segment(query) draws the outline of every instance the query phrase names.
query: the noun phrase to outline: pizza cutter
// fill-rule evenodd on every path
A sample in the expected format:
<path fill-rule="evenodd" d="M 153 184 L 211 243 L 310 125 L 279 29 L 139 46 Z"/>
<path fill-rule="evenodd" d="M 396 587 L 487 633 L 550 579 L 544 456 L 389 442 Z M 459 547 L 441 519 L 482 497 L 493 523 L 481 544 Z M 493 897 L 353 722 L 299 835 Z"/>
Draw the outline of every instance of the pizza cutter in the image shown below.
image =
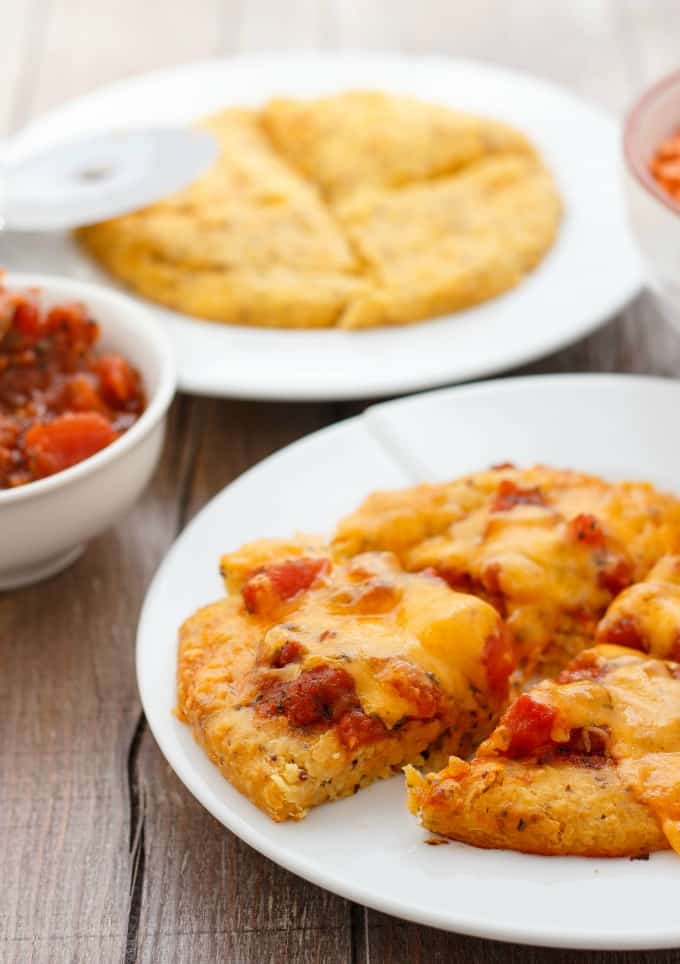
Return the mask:
<path fill-rule="evenodd" d="M 217 156 L 217 143 L 209 133 L 188 128 L 159 128 L 155 129 L 136 129 L 99 134 L 59 145 L 43 153 L 33 155 L 19 161 L 5 160 L 0 167 L 0 227 L 10 231 L 54 231 L 71 229 L 132 211 L 168 195 L 189 183 L 208 168 Z"/>

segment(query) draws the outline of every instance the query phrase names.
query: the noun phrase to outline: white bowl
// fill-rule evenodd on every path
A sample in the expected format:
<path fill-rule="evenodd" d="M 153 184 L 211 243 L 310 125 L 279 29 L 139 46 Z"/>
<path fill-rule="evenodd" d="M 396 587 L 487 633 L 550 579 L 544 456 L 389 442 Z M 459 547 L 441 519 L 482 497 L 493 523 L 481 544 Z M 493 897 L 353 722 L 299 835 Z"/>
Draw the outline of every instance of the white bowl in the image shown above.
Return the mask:
<path fill-rule="evenodd" d="M 645 92 L 632 107 L 625 121 L 624 133 L 625 185 L 630 219 L 648 271 L 650 282 L 669 321 L 680 330 L 680 204 L 670 197 L 649 172 L 649 162 L 661 142 L 680 128 L 680 70 L 664 78 Z"/>
<path fill-rule="evenodd" d="M 147 408 L 135 424 L 112 444 L 74 466 L 46 478 L 12 489 L 0 490 L 0 589 L 8 589 L 35 582 L 63 569 L 78 557 L 87 541 L 107 528 L 132 505 L 147 484 L 158 461 L 164 438 L 166 413 L 174 393 L 176 379 L 173 353 L 162 327 L 147 311 L 125 296 L 92 284 L 44 275 L 8 274 L 3 281 L 9 289 L 39 288 L 44 307 L 73 300 L 84 302 L 101 329 L 101 348 L 121 353 L 140 371 L 147 396 Z"/>

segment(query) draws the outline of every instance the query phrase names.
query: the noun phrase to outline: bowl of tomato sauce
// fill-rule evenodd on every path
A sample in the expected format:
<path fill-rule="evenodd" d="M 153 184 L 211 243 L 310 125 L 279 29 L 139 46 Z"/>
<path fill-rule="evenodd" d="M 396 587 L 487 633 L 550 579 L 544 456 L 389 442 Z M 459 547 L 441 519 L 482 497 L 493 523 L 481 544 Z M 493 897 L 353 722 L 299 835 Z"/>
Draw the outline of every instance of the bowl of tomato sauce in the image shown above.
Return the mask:
<path fill-rule="evenodd" d="M 680 69 L 662 79 L 643 94 L 629 111 L 624 127 L 625 184 L 630 220 L 647 268 L 650 283 L 667 318 L 680 330 Z"/>
<path fill-rule="evenodd" d="M 121 294 L 90 284 L 50 276 L 10 274 L 0 277 L 0 591 L 20 586 L 51 576 L 77 559 L 89 539 L 105 530 L 130 508 L 150 479 L 159 458 L 164 438 L 166 414 L 176 385 L 173 351 L 160 324 L 143 308 Z"/>

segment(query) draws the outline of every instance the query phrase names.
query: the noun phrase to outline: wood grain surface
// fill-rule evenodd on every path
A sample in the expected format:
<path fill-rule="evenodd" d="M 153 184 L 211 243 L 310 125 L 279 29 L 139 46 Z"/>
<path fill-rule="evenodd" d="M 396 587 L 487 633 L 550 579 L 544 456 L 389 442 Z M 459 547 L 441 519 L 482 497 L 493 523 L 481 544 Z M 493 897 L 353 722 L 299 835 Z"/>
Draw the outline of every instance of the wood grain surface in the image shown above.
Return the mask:
<path fill-rule="evenodd" d="M 159 753 L 142 717 L 134 676 L 134 636 L 141 600 L 154 569 L 181 528 L 224 485 L 263 456 L 307 433 L 362 409 L 362 405 L 294 405 L 219 401 L 182 396 L 173 407 L 167 445 L 153 484 L 126 520 L 94 543 L 71 570 L 39 586 L 0 596 L 0 844 L 0 962 L 197 962 L 313 962 L 359 964 L 429 962 L 560 964 L 576 960 L 605 964 L 620 962 L 680 963 L 680 951 L 622 954 L 560 952 L 479 941 L 405 923 L 352 904 L 301 881 L 254 852 L 214 821 L 182 787 Z M 498 62 L 556 80 L 620 114 L 640 88 L 679 64 L 680 4 L 675 0 L 419 0 L 112 0 L 1 0 L 3 55 L 0 71 L 0 129 L 10 134 L 40 112 L 102 83 L 159 66 L 237 51 L 297 47 L 375 47 L 417 52 L 433 50 Z M 646 294 L 593 336 L 522 371 L 631 371 L 680 375 L 680 341 L 658 316 Z"/>

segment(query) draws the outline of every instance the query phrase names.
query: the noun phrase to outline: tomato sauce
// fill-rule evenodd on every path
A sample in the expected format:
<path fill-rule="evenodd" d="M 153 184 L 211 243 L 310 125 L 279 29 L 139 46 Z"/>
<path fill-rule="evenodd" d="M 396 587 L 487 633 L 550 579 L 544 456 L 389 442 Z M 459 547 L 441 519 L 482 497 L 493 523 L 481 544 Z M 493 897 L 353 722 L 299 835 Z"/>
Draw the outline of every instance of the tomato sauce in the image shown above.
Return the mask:
<path fill-rule="evenodd" d="M 0 489 L 20 486 L 56 473 L 80 462 L 107 446 L 133 425 L 147 406 L 140 374 L 121 355 L 98 352 L 99 327 L 81 303 L 68 303 L 41 310 L 37 291 L 11 292 L 0 285 Z"/>

